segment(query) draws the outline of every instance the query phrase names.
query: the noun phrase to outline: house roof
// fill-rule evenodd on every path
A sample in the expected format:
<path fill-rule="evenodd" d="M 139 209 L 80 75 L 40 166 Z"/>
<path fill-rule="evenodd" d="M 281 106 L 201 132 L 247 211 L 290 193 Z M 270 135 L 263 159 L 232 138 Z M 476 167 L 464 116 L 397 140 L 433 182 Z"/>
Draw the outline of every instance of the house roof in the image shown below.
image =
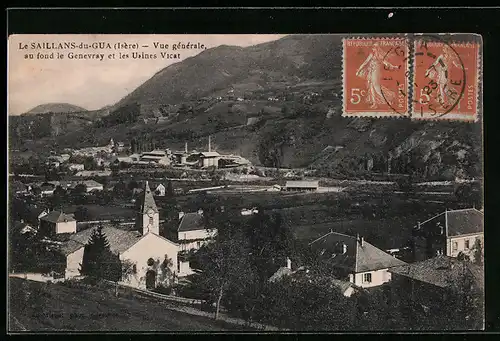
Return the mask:
<path fill-rule="evenodd" d="M 406 264 L 404 262 L 394 257 L 380 249 L 365 241 L 362 242 L 355 237 L 335 232 L 331 232 L 315 240 L 309 244 L 313 249 L 319 253 L 321 258 L 325 260 L 333 266 L 343 268 L 355 273 L 378 270 Z M 346 246 L 346 252 L 342 254 L 343 244 Z"/>
<path fill-rule="evenodd" d="M 82 182 L 88 187 L 99 187 L 103 186 L 102 184 L 94 180 L 87 180 Z"/>
<path fill-rule="evenodd" d="M 319 187 L 319 181 L 287 181 L 286 183 L 286 187 L 299 187 L 308 188 L 315 187 Z"/>
<path fill-rule="evenodd" d="M 142 197 L 140 203 L 141 204 L 140 208 L 140 212 L 143 214 L 147 214 L 148 210 L 152 209 L 155 213 L 159 212 L 154 199 L 153 194 L 149 186 L 148 181 L 146 181 Z"/>
<path fill-rule="evenodd" d="M 112 226 L 105 225 L 102 230 L 106 237 L 109 243 L 111 251 L 115 253 L 121 253 L 129 249 L 133 245 L 139 241 L 143 236 L 140 232 L 123 230 Z M 69 239 L 61 245 L 61 251 L 67 255 L 79 249 L 87 244 L 92 233 L 96 228 L 90 228 L 81 231 L 75 234 L 70 235 Z"/>
<path fill-rule="evenodd" d="M 484 214 L 480 211 L 474 208 L 469 209 L 446 211 L 447 230 L 447 234 L 449 237 L 475 233 L 482 233 L 484 230 Z"/>
<path fill-rule="evenodd" d="M 342 293 L 345 293 L 348 289 L 352 287 L 357 287 L 352 283 L 350 282 L 337 279 L 332 279 L 332 284 L 340 289 Z"/>
<path fill-rule="evenodd" d="M 191 212 L 193 213 L 186 213 L 181 219 L 181 221 L 179 225 L 178 231 L 187 231 L 204 230 L 205 228 L 203 219 L 203 215 L 200 214 L 196 212 Z"/>
<path fill-rule="evenodd" d="M 63 213 L 62 211 L 51 211 L 46 215 L 41 218 L 41 220 L 50 222 L 54 223 L 69 222 L 76 221 L 72 215 Z"/>
<path fill-rule="evenodd" d="M 221 155 L 217 152 L 201 152 L 200 155 L 202 155 L 204 157 L 217 157 Z"/>
<path fill-rule="evenodd" d="M 480 267 L 465 261 L 461 261 L 456 258 L 445 256 L 443 255 L 419 262 L 407 264 L 389 269 L 389 272 L 410 278 L 414 280 L 434 285 L 443 288 L 449 287 L 463 275 L 464 271 L 468 271 L 472 275 L 475 282 L 480 288 L 484 288 L 484 272 Z"/>

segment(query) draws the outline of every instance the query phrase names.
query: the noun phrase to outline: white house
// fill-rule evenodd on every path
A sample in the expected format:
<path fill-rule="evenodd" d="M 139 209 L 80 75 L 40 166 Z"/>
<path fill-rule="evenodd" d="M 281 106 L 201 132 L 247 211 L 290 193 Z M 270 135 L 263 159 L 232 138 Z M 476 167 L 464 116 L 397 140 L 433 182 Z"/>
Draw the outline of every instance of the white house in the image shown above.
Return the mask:
<path fill-rule="evenodd" d="M 84 164 L 69 164 L 68 166 L 69 170 L 76 171 L 83 171 L 85 169 Z"/>
<path fill-rule="evenodd" d="M 180 246 L 180 251 L 184 251 L 197 250 L 207 243 L 211 241 L 218 231 L 216 229 L 210 230 L 205 228 L 203 220 L 203 211 L 199 210 L 198 212 L 188 213 L 180 213 L 179 215 L 180 221 L 178 229 L 178 239 Z"/>
<path fill-rule="evenodd" d="M 94 180 L 87 180 L 82 182 L 86 187 L 86 191 L 88 192 L 97 191 L 103 191 L 104 187 L 103 185 Z"/>
<path fill-rule="evenodd" d="M 258 209 L 254 207 L 255 208 L 249 209 L 242 209 L 241 211 L 241 215 L 245 216 L 252 215 L 258 213 Z"/>
<path fill-rule="evenodd" d="M 387 270 L 393 267 L 407 264 L 400 260 L 367 242 L 363 238 L 359 238 L 335 232 L 331 232 L 309 243 L 310 247 L 318 254 L 318 259 L 331 269 L 333 274 L 340 280 L 347 280 L 357 286 L 364 288 L 378 286 L 383 284 L 391 280 L 391 273 Z"/>
<path fill-rule="evenodd" d="M 61 211 L 53 211 L 49 213 L 44 215 L 40 219 L 40 230 L 46 233 L 51 234 L 76 233 L 76 221 L 72 215 L 66 214 Z"/>
<path fill-rule="evenodd" d="M 177 256 L 179 245 L 159 235 L 159 214 L 151 191 L 147 182 L 146 183 L 139 211 L 137 212 L 136 227 L 134 231 L 121 229 L 111 226 L 104 226 L 102 230 L 108 240 L 111 251 L 118 255 L 121 261 L 129 265 L 128 275 L 121 278 L 123 282 L 135 287 L 150 289 L 154 288 L 161 284 L 166 285 L 171 284 L 178 271 L 178 265 Z M 71 236 L 62 246 L 60 251 L 66 258 L 66 265 L 65 278 L 79 276 L 80 265 L 83 261 L 84 247 L 88 241 L 93 229 L 88 229 Z"/>
<path fill-rule="evenodd" d="M 154 193 L 158 196 L 165 196 L 166 192 L 166 189 L 164 185 L 160 183 L 156 188 L 154 191 Z"/>

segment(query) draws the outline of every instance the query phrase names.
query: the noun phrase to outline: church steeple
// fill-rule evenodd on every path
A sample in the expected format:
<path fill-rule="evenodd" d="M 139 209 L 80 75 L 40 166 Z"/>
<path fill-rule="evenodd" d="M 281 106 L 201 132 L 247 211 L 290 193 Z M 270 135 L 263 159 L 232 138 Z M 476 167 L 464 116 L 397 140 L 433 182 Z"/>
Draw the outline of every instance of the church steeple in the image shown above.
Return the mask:
<path fill-rule="evenodd" d="M 156 205 L 153 194 L 149 186 L 148 181 L 145 182 L 145 187 L 143 192 L 143 196 L 141 202 L 140 212 L 145 215 L 149 209 L 152 209 L 155 213 L 159 212 Z"/>
<path fill-rule="evenodd" d="M 144 189 L 140 203 L 140 208 L 137 214 L 136 223 L 139 230 L 144 234 L 151 232 L 159 235 L 159 212 L 154 199 L 153 194 L 149 186 L 148 181 L 146 181 Z"/>

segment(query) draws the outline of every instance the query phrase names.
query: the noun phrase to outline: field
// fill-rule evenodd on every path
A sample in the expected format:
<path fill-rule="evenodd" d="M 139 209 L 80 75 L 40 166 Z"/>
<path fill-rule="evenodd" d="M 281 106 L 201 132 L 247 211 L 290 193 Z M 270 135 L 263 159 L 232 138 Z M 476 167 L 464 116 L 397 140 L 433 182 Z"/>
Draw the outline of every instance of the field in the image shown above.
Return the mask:
<path fill-rule="evenodd" d="M 73 205 L 64 207 L 64 212 L 69 213 L 74 213 L 79 206 L 86 207 L 92 220 L 102 220 L 125 219 L 135 219 L 135 213 L 133 209 L 127 207 L 111 206 L 104 206 L 89 204 L 84 205 Z"/>
<path fill-rule="evenodd" d="M 166 309 L 163 303 L 147 299 L 116 297 L 109 293 L 98 289 L 92 290 L 86 290 L 78 288 L 71 288 L 57 284 L 49 284 L 27 281 L 21 279 L 9 278 L 9 331 L 20 331 L 24 330 L 33 331 L 213 331 L 236 330 L 243 328 L 220 321 L 214 321 L 207 317 L 195 316 L 176 311 Z M 29 299 L 25 301 L 27 291 L 33 296 L 37 295 L 35 303 Z"/>

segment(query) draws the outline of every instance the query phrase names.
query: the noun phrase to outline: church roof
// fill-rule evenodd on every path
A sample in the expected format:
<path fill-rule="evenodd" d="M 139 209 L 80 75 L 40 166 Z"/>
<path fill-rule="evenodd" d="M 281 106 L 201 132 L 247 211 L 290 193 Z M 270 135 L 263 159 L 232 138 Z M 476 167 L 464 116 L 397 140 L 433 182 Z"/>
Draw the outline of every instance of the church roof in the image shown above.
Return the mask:
<path fill-rule="evenodd" d="M 148 209 L 152 209 L 155 213 L 159 212 L 154 199 L 153 194 L 149 186 L 148 181 L 146 181 L 145 185 L 145 189 L 143 192 L 141 200 L 140 213 L 145 214 L 147 214 Z"/>
<path fill-rule="evenodd" d="M 127 250 L 136 243 L 143 237 L 142 232 L 122 230 L 112 226 L 104 226 L 102 230 L 108 241 L 110 246 L 110 250 L 115 253 L 121 253 Z M 70 236 L 68 240 L 61 245 L 60 249 L 63 254 L 68 255 L 85 246 L 88 242 L 92 233 L 95 228 L 88 228 Z"/>

